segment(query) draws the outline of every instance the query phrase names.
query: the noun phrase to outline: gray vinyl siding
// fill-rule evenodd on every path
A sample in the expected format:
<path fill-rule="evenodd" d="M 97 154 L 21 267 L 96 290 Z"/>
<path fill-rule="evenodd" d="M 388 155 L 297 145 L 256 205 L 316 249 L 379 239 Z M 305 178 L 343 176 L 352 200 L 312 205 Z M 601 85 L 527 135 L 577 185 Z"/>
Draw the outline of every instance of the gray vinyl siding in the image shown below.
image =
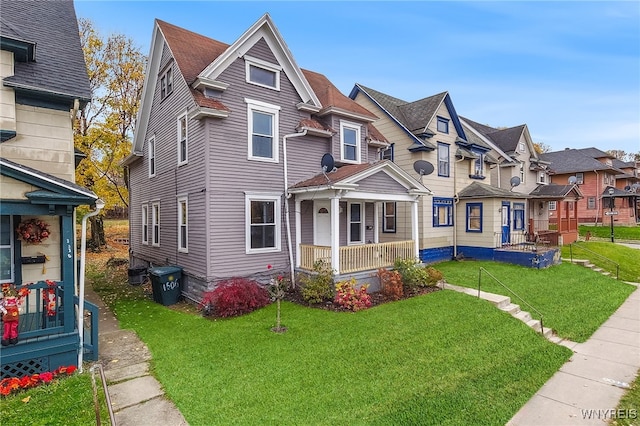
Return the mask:
<path fill-rule="evenodd" d="M 155 86 L 153 104 L 143 150 L 145 156 L 130 166 L 132 226 L 130 245 L 134 256 L 157 265 L 173 264 L 183 267 L 185 272 L 199 276 L 207 276 L 206 262 L 202 262 L 206 252 L 206 235 L 202 231 L 206 209 L 205 144 L 201 143 L 204 133 L 204 124 L 195 120 L 188 120 L 188 163 L 178 167 L 177 148 L 177 117 L 195 106 L 190 91 L 175 64 L 173 64 L 174 81 L 173 92 L 161 100 L 159 84 Z M 177 196 L 188 196 L 188 254 L 177 252 L 177 221 L 178 213 Z M 152 246 L 152 237 L 151 206 L 153 202 L 160 202 L 160 247 Z M 154 134 L 156 143 L 156 177 L 148 178 L 148 141 Z M 144 203 L 149 205 L 149 245 L 143 245 L 141 231 L 141 205 Z M 161 72 L 174 61 L 165 45 L 160 67 Z"/>
<path fill-rule="evenodd" d="M 369 191 L 383 193 L 403 193 L 407 191 L 407 189 L 397 181 L 385 173 L 377 173 L 358 182 L 359 189 L 365 191 Z"/>
<path fill-rule="evenodd" d="M 351 123 L 361 125 L 360 134 L 360 159 L 361 163 L 375 162 L 377 159 L 374 154 L 374 158 L 369 157 L 370 151 L 369 145 L 366 142 L 365 138 L 367 135 L 366 124 L 355 119 L 337 116 L 331 116 L 326 119 L 327 124 L 333 129 L 335 130 L 335 134 L 331 137 L 330 152 L 338 162 L 342 158 L 341 153 L 341 142 L 340 125 L 342 120 Z"/>

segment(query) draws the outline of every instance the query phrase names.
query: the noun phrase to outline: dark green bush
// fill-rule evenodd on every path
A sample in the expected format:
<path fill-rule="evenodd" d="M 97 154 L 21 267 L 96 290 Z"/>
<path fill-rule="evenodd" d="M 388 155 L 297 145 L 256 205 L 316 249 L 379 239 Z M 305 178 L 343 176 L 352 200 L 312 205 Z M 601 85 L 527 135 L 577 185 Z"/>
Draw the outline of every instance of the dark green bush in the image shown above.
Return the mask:
<path fill-rule="evenodd" d="M 328 300 L 332 300 L 334 296 L 334 288 L 333 271 L 328 263 L 319 260 L 314 263 L 314 273 L 309 275 L 302 275 L 300 279 L 302 285 L 301 290 L 301 294 L 304 300 L 309 303 L 320 303 Z"/>

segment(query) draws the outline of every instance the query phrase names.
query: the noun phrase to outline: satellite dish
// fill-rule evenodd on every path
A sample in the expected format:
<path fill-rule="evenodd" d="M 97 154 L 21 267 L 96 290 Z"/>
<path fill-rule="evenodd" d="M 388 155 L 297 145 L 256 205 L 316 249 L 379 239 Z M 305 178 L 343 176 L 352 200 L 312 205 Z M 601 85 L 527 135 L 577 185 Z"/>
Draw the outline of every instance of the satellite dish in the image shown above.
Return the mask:
<path fill-rule="evenodd" d="M 330 172 L 334 170 L 335 166 L 335 162 L 333 156 L 329 153 L 325 153 L 322 158 L 321 161 L 321 165 L 323 173 Z"/>
<path fill-rule="evenodd" d="M 577 180 L 576 176 L 570 176 L 568 180 L 568 182 L 570 185 L 574 185 L 577 181 Z"/>
<path fill-rule="evenodd" d="M 421 176 L 430 174 L 434 171 L 434 167 L 430 162 L 423 160 L 417 160 L 419 161 L 415 161 L 413 166 L 415 171 Z"/>
<path fill-rule="evenodd" d="M 515 176 L 510 179 L 510 184 L 512 188 L 516 187 L 516 186 L 520 185 L 521 182 L 520 177 L 516 176 Z"/>
<path fill-rule="evenodd" d="M 628 185 L 624 187 L 625 192 L 626 191 L 630 191 L 631 190 L 631 186 Z"/>
<path fill-rule="evenodd" d="M 632 185 L 631 186 L 631 191 L 635 193 L 639 192 L 640 190 L 640 184 L 636 183 Z"/>

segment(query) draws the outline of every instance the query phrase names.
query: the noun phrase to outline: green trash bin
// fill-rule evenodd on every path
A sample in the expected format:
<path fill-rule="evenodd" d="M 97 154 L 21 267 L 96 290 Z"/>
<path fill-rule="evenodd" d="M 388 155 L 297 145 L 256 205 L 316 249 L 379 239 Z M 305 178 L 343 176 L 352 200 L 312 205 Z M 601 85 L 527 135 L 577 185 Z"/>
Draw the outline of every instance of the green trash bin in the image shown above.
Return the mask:
<path fill-rule="evenodd" d="M 153 267 L 148 270 L 151 279 L 153 298 L 155 302 L 160 303 L 166 306 L 174 304 L 178 302 L 180 298 L 182 290 L 182 268 L 173 266 L 166 266 L 162 267 Z"/>

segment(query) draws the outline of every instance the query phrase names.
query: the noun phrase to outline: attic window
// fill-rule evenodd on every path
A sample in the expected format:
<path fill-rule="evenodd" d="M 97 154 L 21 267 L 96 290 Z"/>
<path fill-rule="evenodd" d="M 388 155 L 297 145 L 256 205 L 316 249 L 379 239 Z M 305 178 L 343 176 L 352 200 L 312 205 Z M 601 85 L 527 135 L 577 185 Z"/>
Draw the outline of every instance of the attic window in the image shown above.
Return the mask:
<path fill-rule="evenodd" d="M 246 73 L 246 81 L 249 83 L 280 91 L 280 75 L 281 67 L 277 65 L 268 63 L 259 59 L 250 57 L 245 55 Z"/>
<path fill-rule="evenodd" d="M 162 101 L 164 99 L 173 92 L 173 78 L 172 67 L 170 67 L 160 76 L 160 95 Z"/>
<path fill-rule="evenodd" d="M 449 132 L 449 120 L 445 118 L 441 117 L 437 117 L 437 128 L 438 132 L 448 134 Z"/>
<path fill-rule="evenodd" d="M 521 141 L 518 145 L 519 147 L 519 151 L 521 152 L 525 152 L 525 144 L 522 142 Z"/>

